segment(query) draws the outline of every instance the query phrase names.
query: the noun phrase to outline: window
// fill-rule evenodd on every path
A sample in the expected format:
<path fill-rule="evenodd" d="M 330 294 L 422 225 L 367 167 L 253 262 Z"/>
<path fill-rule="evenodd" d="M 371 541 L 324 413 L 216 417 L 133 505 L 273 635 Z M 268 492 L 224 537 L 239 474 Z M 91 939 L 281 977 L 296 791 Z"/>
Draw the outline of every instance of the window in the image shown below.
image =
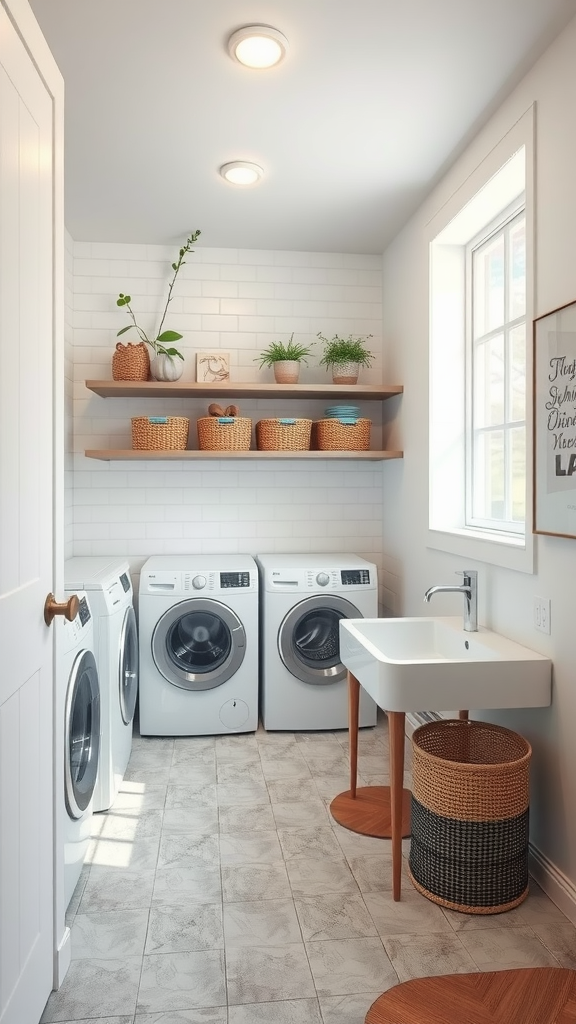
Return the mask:
<path fill-rule="evenodd" d="M 532 359 L 527 327 L 532 318 L 533 186 L 532 156 L 534 109 L 529 110 L 448 198 L 429 224 L 430 260 L 429 546 L 458 555 L 527 572 L 533 572 L 533 541 L 531 529 L 531 405 L 527 403 Z"/>
<path fill-rule="evenodd" d="M 526 506 L 526 226 L 522 196 L 522 209 L 507 215 L 467 246 L 467 320 L 468 332 L 466 436 L 466 525 L 487 530 L 496 530 L 522 534 L 525 528 Z"/>

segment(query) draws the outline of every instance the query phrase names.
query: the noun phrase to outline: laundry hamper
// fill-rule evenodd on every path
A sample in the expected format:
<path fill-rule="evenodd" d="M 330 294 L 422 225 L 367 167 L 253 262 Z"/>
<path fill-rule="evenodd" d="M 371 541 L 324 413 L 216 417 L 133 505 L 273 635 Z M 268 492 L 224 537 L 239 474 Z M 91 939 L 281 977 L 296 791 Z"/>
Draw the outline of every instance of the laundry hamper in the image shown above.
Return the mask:
<path fill-rule="evenodd" d="M 509 910 L 521 903 L 528 893 L 529 785 L 530 744 L 517 733 L 490 723 L 461 720 L 444 720 L 423 725 L 414 731 L 412 739 L 413 766 L 412 833 L 409 860 L 409 874 L 416 889 L 433 902 L 450 909 L 471 914 L 494 914 Z"/>

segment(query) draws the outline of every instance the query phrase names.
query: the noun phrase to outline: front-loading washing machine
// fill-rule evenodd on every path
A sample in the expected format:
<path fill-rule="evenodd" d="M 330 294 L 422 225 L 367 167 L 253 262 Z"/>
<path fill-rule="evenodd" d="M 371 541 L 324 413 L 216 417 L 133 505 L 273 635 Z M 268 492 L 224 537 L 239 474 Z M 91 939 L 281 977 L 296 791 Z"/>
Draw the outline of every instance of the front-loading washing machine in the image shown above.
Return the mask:
<path fill-rule="evenodd" d="M 376 565 L 353 555 L 331 554 L 267 554 L 257 556 L 260 572 L 261 604 L 260 634 L 261 640 L 261 700 L 262 722 L 265 729 L 296 731 L 343 729 L 348 727 L 348 699 L 347 672 L 339 658 L 339 623 L 342 618 L 378 617 Z M 359 720 L 361 726 L 376 725 L 377 706 L 365 691 L 361 690 Z"/>
<path fill-rule="evenodd" d="M 92 801 L 97 776 L 100 744 L 100 691 L 97 667 L 93 650 L 93 623 L 87 594 L 79 591 L 79 610 L 73 622 L 61 621 L 60 654 L 58 666 L 56 696 L 56 755 L 63 770 L 57 768 L 56 777 L 62 787 L 58 801 L 60 819 L 58 828 L 59 840 L 63 847 L 65 907 L 69 903 L 80 876 L 90 840 L 93 808 Z"/>
<path fill-rule="evenodd" d="M 81 589 L 88 592 L 94 627 L 94 649 L 101 689 L 101 745 L 98 774 L 93 799 L 93 811 L 102 811 L 110 808 L 117 794 L 129 761 L 132 745 L 133 722 L 138 690 L 138 644 L 132 585 L 128 563 L 122 559 L 102 557 L 75 557 L 65 562 L 65 589 L 72 594 Z"/>
<path fill-rule="evenodd" d="M 141 735 L 209 735 L 255 731 L 258 724 L 258 572 L 254 559 L 246 555 L 153 556 L 142 566 L 139 591 L 140 692 L 139 705 L 139 724 Z"/>

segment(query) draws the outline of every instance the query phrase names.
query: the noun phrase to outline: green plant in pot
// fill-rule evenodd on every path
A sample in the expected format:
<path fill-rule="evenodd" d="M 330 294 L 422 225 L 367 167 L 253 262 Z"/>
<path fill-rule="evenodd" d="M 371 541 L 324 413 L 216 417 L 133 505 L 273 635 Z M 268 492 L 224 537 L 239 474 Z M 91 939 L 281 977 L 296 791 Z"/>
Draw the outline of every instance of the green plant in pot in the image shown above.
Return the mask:
<path fill-rule="evenodd" d="M 128 345 L 129 350 L 144 349 L 145 358 L 139 353 L 138 358 L 143 367 L 148 363 L 154 379 L 162 381 L 173 381 L 179 379 L 183 371 L 183 354 L 172 344 L 182 338 L 181 334 L 172 330 L 163 330 L 168 308 L 173 296 L 173 291 L 179 272 L 186 261 L 185 256 L 192 251 L 192 246 L 201 234 L 200 230 L 196 230 L 187 239 L 179 251 L 178 259 L 172 265 L 173 275 L 169 284 L 167 298 L 156 335 L 152 339 L 137 322 L 131 304 L 132 300 L 130 295 L 120 293 L 116 302 L 117 306 L 126 308 L 132 323 L 117 332 L 117 338 L 134 329 L 140 340 L 136 346 Z M 134 361 L 135 357 L 126 348 L 123 344 L 118 342 L 113 360 L 113 379 L 126 379 L 116 375 L 115 361 L 118 367 L 127 359 Z M 149 361 L 146 345 L 153 351 L 153 359 Z M 128 379 L 147 379 L 148 373 L 143 376 Z"/>
<path fill-rule="evenodd" d="M 360 367 L 370 367 L 375 357 L 366 347 L 366 343 L 372 335 L 354 337 L 350 335 L 346 338 L 342 338 L 335 334 L 330 340 L 318 332 L 318 338 L 323 342 L 324 348 L 320 364 L 332 369 L 333 382 L 340 384 L 357 384 Z"/>
<path fill-rule="evenodd" d="M 311 355 L 311 345 L 306 346 L 293 341 L 294 336 L 293 332 L 287 343 L 276 341 L 272 342 L 254 361 L 260 361 L 260 367 L 268 366 L 273 368 L 276 383 L 297 383 L 299 378 L 300 362 L 307 363 L 307 357 Z"/>

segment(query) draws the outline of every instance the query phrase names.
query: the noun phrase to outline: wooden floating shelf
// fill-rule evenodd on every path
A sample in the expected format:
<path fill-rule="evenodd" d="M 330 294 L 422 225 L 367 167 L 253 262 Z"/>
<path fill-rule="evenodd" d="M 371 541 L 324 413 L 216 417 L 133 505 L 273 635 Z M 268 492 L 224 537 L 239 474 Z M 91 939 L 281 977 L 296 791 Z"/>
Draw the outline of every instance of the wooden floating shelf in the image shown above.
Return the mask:
<path fill-rule="evenodd" d="M 176 382 L 85 380 L 86 387 L 101 397 L 169 398 L 215 398 L 219 396 L 230 398 L 276 398 L 309 399 L 353 396 L 360 399 L 384 400 L 403 393 L 403 386 L 369 385 L 300 384 L 292 385 L 229 382 L 225 384 L 185 383 Z"/>
<path fill-rule="evenodd" d="M 345 451 L 335 450 L 313 451 L 306 450 L 296 451 L 274 450 L 270 451 L 242 450 L 221 451 L 175 450 L 144 450 L 126 449 L 124 450 L 85 450 L 85 456 L 96 460 L 111 461 L 124 460 L 128 461 L 179 460 L 241 459 L 255 460 L 276 459 L 317 459 L 367 461 L 381 461 L 393 459 L 402 459 L 403 451 Z"/>

